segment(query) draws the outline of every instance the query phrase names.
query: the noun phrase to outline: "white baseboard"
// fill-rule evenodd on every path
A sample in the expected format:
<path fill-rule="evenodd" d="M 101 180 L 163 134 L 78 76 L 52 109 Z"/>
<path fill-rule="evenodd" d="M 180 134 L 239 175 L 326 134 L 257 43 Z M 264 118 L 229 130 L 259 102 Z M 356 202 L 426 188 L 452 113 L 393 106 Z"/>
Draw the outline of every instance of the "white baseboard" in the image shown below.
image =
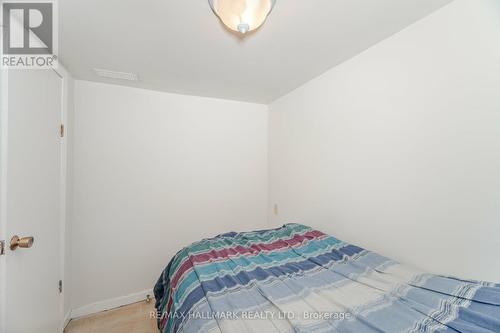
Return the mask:
<path fill-rule="evenodd" d="M 72 312 L 70 309 L 65 315 L 63 321 L 61 325 L 60 332 L 62 333 L 68 324 L 71 318 L 71 314 Z"/>
<path fill-rule="evenodd" d="M 101 301 L 87 305 L 71 310 L 71 319 L 72 319 L 112 309 L 122 306 L 127 305 L 141 301 L 145 300 L 147 295 L 151 295 L 151 298 L 153 298 L 153 293 L 152 289 L 148 289 L 139 292 L 127 295 Z"/>

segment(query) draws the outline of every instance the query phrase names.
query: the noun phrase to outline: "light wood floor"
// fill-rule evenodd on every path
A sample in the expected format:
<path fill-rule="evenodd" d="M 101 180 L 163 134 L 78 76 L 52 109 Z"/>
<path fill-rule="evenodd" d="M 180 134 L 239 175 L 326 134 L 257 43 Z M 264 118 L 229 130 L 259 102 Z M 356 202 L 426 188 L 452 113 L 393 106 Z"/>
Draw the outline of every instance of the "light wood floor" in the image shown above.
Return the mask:
<path fill-rule="evenodd" d="M 72 320 L 70 322 L 64 331 L 66 333 L 154 333 L 158 333 L 159 331 L 156 325 L 156 319 L 150 317 L 150 312 L 154 312 L 154 299 L 149 303 L 141 302 L 111 310 L 93 315 Z"/>

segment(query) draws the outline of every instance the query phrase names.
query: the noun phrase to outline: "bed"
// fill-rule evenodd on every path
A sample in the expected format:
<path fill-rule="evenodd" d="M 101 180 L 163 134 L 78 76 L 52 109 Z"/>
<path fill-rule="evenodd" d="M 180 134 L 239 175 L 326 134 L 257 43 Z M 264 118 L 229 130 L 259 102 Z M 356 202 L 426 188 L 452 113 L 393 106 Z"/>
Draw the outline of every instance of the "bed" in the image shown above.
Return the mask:
<path fill-rule="evenodd" d="M 191 244 L 178 252 L 163 271 L 154 288 L 159 329 L 162 333 L 179 332 L 352 332 L 475 332 L 479 333 L 500 332 L 500 285 L 481 281 L 464 280 L 452 277 L 429 274 L 418 270 L 300 224 L 287 224 L 276 229 L 237 233 L 231 232 Z"/>

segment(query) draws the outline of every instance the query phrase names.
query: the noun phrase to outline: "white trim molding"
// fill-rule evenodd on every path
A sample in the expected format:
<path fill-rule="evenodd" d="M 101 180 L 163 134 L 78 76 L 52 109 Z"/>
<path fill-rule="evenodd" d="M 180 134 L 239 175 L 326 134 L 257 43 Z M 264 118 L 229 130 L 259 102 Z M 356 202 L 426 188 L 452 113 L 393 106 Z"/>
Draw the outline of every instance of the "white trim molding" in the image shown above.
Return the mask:
<path fill-rule="evenodd" d="M 127 305 L 146 300 L 147 295 L 150 295 L 152 299 L 153 292 L 152 288 L 142 291 L 127 295 L 101 301 L 83 306 L 72 310 L 71 313 L 71 319 L 73 319 L 93 314 Z"/>
<path fill-rule="evenodd" d="M 62 333 L 64 332 L 64 330 L 68 324 L 71 319 L 71 315 L 72 311 L 70 309 L 65 315 L 61 324 L 61 326 L 59 330 Z"/>

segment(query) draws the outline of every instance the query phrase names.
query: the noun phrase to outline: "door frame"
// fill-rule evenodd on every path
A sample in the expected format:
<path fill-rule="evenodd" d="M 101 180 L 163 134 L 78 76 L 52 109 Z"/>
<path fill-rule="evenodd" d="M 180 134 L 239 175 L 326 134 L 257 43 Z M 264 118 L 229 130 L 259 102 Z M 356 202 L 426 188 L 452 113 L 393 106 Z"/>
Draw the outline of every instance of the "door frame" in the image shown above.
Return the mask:
<path fill-rule="evenodd" d="M 69 120 L 74 118 L 69 118 L 69 113 L 73 111 L 73 100 L 72 95 L 73 89 L 73 80 L 71 76 L 64 66 L 59 63 L 58 68 L 54 70 L 58 76 L 62 78 L 61 109 L 61 123 L 64 129 L 64 134 L 61 138 L 61 143 L 60 147 L 61 151 L 60 197 L 60 225 L 59 229 L 60 235 L 60 270 L 59 274 L 60 278 L 63 282 L 63 290 L 60 296 L 60 333 L 62 333 L 65 327 L 69 321 L 71 316 L 71 304 L 66 304 L 66 293 L 71 296 L 69 287 L 71 278 L 68 276 L 66 268 L 69 267 L 70 257 L 67 255 L 70 242 L 69 229 L 68 203 L 68 160 L 69 142 L 68 138 L 71 133 L 72 125 Z"/>
<path fill-rule="evenodd" d="M 66 272 L 66 266 L 70 259 L 67 255 L 68 243 L 69 239 L 68 234 L 67 200 L 68 190 L 67 181 L 68 138 L 68 133 L 67 128 L 72 126 L 68 126 L 68 114 L 73 108 L 71 95 L 73 82 L 72 77 L 62 64 L 58 63 L 58 68 L 53 70 L 62 80 L 61 90 L 61 123 L 65 128 L 63 137 L 61 137 L 60 152 L 61 159 L 60 188 L 59 227 L 59 237 L 60 241 L 59 256 L 59 264 L 60 268 L 59 273 L 60 278 L 63 282 L 63 291 L 60 295 L 59 304 L 59 310 L 60 332 L 62 332 L 70 317 L 70 307 L 65 300 L 65 295 L 68 291 L 65 285 L 65 281 L 70 281 L 70 278 Z M 0 239 L 7 241 L 6 228 L 7 223 L 6 219 L 7 189 L 6 183 L 7 179 L 8 137 L 8 80 L 9 70 L 5 69 L 0 69 L 0 177 Z M 5 310 L 7 305 L 5 299 L 6 281 L 5 283 L 6 271 L 5 263 L 6 261 L 6 254 L 0 257 L 0 333 L 5 333 Z M 69 310 L 64 313 L 66 307 Z"/>

